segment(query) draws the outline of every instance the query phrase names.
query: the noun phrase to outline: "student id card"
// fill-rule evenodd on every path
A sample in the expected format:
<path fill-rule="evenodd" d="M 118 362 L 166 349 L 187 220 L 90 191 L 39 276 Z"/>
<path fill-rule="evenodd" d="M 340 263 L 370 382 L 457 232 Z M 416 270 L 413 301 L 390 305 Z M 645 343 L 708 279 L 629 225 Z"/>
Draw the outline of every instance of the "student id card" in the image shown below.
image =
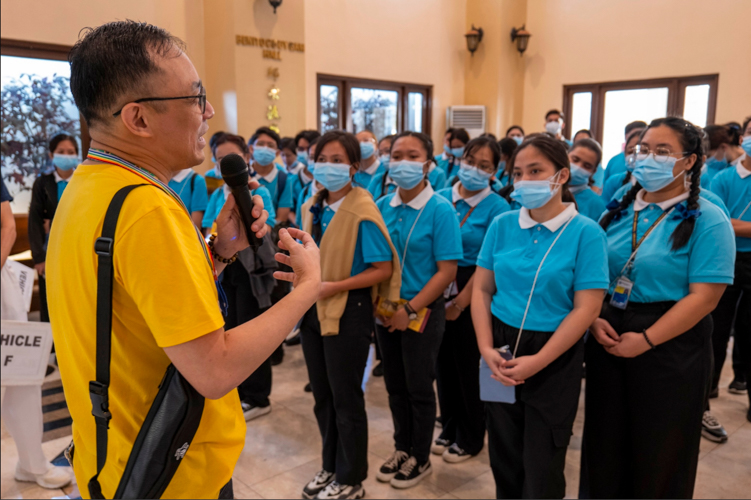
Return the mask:
<path fill-rule="evenodd" d="M 614 307 L 624 310 L 627 306 L 632 288 L 633 290 L 634 283 L 623 275 L 617 280 L 616 285 L 610 300 L 610 304 Z"/>
<path fill-rule="evenodd" d="M 490 402 L 498 402 L 511 404 L 515 403 L 515 386 L 506 386 L 491 377 L 492 372 L 488 364 L 481 357 L 480 364 L 480 397 L 481 401 Z M 504 359 L 509 360 L 513 357 L 508 346 L 504 346 L 498 350 Z"/>
<path fill-rule="evenodd" d="M 456 280 L 454 280 L 446 289 L 443 294 L 445 299 L 447 300 L 459 294 L 458 288 Z"/>

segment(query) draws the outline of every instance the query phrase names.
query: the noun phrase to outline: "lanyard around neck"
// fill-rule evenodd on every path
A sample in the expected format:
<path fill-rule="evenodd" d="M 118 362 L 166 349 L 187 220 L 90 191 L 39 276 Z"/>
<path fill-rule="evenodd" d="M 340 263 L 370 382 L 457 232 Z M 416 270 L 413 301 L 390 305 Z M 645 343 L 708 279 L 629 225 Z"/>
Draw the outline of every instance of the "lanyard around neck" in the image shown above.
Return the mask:
<path fill-rule="evenodd" d="M 635 253 L 647 237 L 662 221 L 673 209 L 672 206 L 668 211 L 664 212 L 647 230 L 641 238 L 637 242 L 637 229 L 639 212 L 634 211 L 634 215 L 632 229 L 632 252 Z"/>

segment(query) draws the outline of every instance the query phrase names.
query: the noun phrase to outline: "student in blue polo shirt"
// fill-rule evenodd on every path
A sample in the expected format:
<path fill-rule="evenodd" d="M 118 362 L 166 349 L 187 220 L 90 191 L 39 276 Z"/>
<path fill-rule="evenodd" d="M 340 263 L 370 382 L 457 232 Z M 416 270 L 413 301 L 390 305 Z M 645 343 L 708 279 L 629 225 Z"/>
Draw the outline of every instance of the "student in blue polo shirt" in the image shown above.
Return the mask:
<path fill-rule="evenodd" d="M 605 235 L 594 221 L 578 213 L 568 186 L 570 175 L 568 154 L 564 143 L 543 133 L 526 138 L 513 157 L 514 190 L 512 196 L 521 203 L 522 209 L 501 214 L 491 223 L 478 257 L 471 308 L 480 353 L 492 372 L 490 383 L 514 387 L 515 403 L 489 402 L 485 403 L 490 463 L 496 483 L 496 498 L 562 498 L 565 494 L 564 463 L 578 405 L 584 349 L 582 336 L 598 314 L 607 284 L 607 255 Z M 513 359 L 506 361 L 497 348 L 509 345 Z"/>
<path fill-rule="evenodd" d="M 594 139 L 584 138 L 577 141 L 568 153 L 570 164 L 571 178 L 569 184 L 575 199 L 579 213 L 597 222 L 605 210 L 605 204 L 600 196 L 591 189 L 594 184 L 593 177 L 600 163 L 602 155 L 601 147 Z"/>
<path fill-rule="evenodd" d="M 383 171 L 375 174 L 369 184 L 368 190 L 376 201 L 384 196 L 393 193 L 397 188 L 397 186 L 393 179 L 389 176 L 389 171 L 388 168 Z"/>
<path fill-rule="evenodd" d="M 487 137 L 480 137 L 472 140 L 467 144 L 456 184 L 437 192 L 454 205 L 456 217 L 461 229 L 463 256 L 459 263 L 456 279 L 443 294 L 446 299 L 446 328 L 439 352 L 437 366 L 437 383 L 441 418 L 443 427 L 440 435 L 434 442 L 431 448 L 433 454 L 442 455 L 444 461 L 457 464 L 476 455 L 483 449 L 485 432 L 484 409 L 479 390 L 479 354 L 470 311 L 473 279 L 478 254 L 488 227 L 496 216 L 509 210 L 509 205 L 504 199 L 491 190 L 490 181 L 497 172 L 501 154 L 497 142 Z"/>
<path fill-rule="evenodd" d="M 248 146 L 252 160 L 251 168 L 260 184 L 269 190 L 278 221 L 286 221 L 293 205 L 292 200 L 292 186 L 287 171 L 282 167 L 274 163 L 278 150 L 280 139 L 276 132 L 267 127 L 259 127 L 248 141 Z"/>
<path fill-rule="evenodd" d="M 388 164 L 390 160 L 390 151 L 395 135 L 391 134 L 393 135 L 388 135 L 382 138 L 381 139 L 378 144 L 378 150 L 379 160 L 385 170 L 388 168 Z"/>
<path fill-rule="evenodd" d="M 301 206 L 300 200 L 301 194 L 306 188 L 309 190 L 308 186 L 313 182 L 313 175 L 310 166 L 313 162 L 309 161 L 308 151 L 311 143 L 318 139 L 320 135 L 316 131 L 304 131 L 297 135 L 300 144 L 304 144 L 304 151 L 299 150 L 300 146 L 295 146 L 297 157 L 297 161 L 300 167 L 297 171 L 289 180 L 291 184 L 292 207 L 291 209 L 290 220 L 297 221 L 297 215 Z M 315 132 L 316 136 L 311 132 Z"/>
<path fill-rule="evenodd" d="M 358 171 L 354 176 L 354 180 L 357 185 L 366 189 L 375 175 L 385 171 L 386 167 L 382 164 L 378 155 L 378 151 L 377 146 L 378 142 L 374 133 L 369 130 L 362 130 L 356 136 L 360 146 L 362 159 L 362 163 Z"/>
<path fill-rule="evenodd" d="M 297 197 L 297 200 L 295 204 L 298 209 L 296 215 L 296 223 L 298 227 L 302 227 L 302 207 L 306 201 L 316 194 L 323 186 L 317 181 L 313 180 L 309 182 L 305 182 Z M 307 181 L 309 175 L 312 179 L 315 166 L 313 159 L 315 156 L 316 149 L 319 138 L 314 138 L 309 144 L 307 151 L 307 164 L 303 180 Z"/>
<path fill-rule="evenodd" d="M 644 129 L 642 128 L 632 129 L 627 136 L 624 148 L 624 159 L 626 166 L 625 171 L 610 175 L 605 181 L 601 195 L 602 200 L 606 205 L 614 199 L 616 193 L 623 187 L 627 185 L 626 191 L 637 182 L 632 176 L 633 166 L 633 152 Z"/>
<path fill-rule="evenodd" d="M 735 124 L 730 124 L 726 125 L 713 125 L 707 126 L 704 130 L 707 136 L 708 141 L 705 167 L 702 173 L 702 188 L 709 189 L 713 178 L 719 173 L 733 164 L 743 153 L 738 146 L 742 133 L 740 127 Z"/>
<path fill-rule="evenodd" d="M 604 169 L 601 163 L 597 163 L 596 170 L 592 178 L 593 181 L 591 185 L 593 191 L 599 195 L 602 190 L 604 182 Z M 573 136 L 571 148 L 581 139 L 590 139 L 596 142 L 592 133 L 589 129 L 581 129 Z M 597 143 L 600 148 L 602 147 Z"/>
<path fill-rule="evenodd" d="M 446 179 L 451 179 L 456 173 L 459 167 L 460 161 L 464 152 L 464 148 L 470 139 L 468 132 L 462 128 L 449 128 L 446 132 L 444 139 L 443 149 L 443 153 L 436 158 L 437 167 L 443 170 L 446 175 Z"/>
<path fill-rule="evenodd" d="M 192 168 L 187 168 L 177 173 L 169 182 L 169 187 L 178 194 L 188 210 L 195 225 L 200 228 L 202 224 L 203 217 L 208 204 L 208 198 L 206 182 L 202 175 L 198 175 Z"/>
<path fill-rule="evenodd" d="M 607 183 L 608 179 L 617 174 L 627 171 L 626 156 L 624 151 L 622 151 L 610 159 L 606 167 L 604 177 L 604 183 Z M 646 122 L 642 121 L 633 121 L 626 125 L 624 132 L 624 136 L 627 140 L 633 131 L 639 129 L 645 129 L 647 126 Z"/>
<path fill-rule="evenodd" d="M 374 286 L 397 299 L 400 281 L 398 257 L 390 242 L 389 234 L 382 217 L 372 198 L 365 189 L 355 186 L 352 179 L 360 169 L 361 149 L 354 135 L 342 131 L 331 131 L 321 136 L 316 149 L 314 175 L 324 188 L 303 205 L 303 229 L 311 234 L 321 249 L 322 290 L 318 302 L 303 317 L 300 336 L 315 403 L 315 412 L 323 443 L 323 467 L 305 487 L 303 498 L 362 498 L 365 493 L 362 486 L 368 471 L 368 429 L 362 382 L 367 362 L 373 327 L 373 310 L 371 292 Z"/>
<path fill-rule="evenodd" d="M 506 137 L 497 142 L 501 154 L 497 172 L 494 177 L 496 181 L 491 186 L 497 194 L 500 190 L 500 189 L 508 185 L 511 179 L 511 173 L 508 169 L 509 164 L 514 152 L 520 143 L 515 139 L 519 136 L 514 136 L 515 138 Z"/>
<path fill-rule="evenodd" d="M 720 374 L 725 360 L 730 332 L 734 329 L 735 346 L 738 350 L 738 357 L 741 361 L 733 381 L 728 390 L 740 391 L 751 379 L 751 305 L 751 116 L 745 120 L 741 146 L 746 154 L 733 167 L 727 168 L 716 174 L 711 184 L 712 191 L 724 202 L 728 209 L 735 235 L 736 248 L 735 275 L 733 285 L 728 287 L 713 314 L 714 326 L 713 337 L 714 369 L 711 391 L 717 391 Z M 751 409 L 746 416 L 751 422 Z"/>
<path fill-rule="evenodd" d="M 445 303 L 443 292 L 456 277 L 457 265 L 463 254 L 460 228 L 451 203 L 435 192 L 426 179 L 433 152 L 432 142 L 426 134 L 402 131 L 394 140 L 391 151 L 390 176 L 398 186 L 397 191 L 380 199 L 377 203 L 399 256 L 402 268 L 401 299 L 407 301 L 389 318 L 381 318 L 377 334 L 383 360 L 384 376 L 395 429 L 395 452 L 380 468 L 376 478 L 397 488 L 406 488 L 416 485 L 432 472 L 429 456 L 436 413 L 436 403 L 433 385 L 437 355 L 445 327 Z"/>
<path fill-rule="evenodd" d="M 711 373 L 712 310 L 716 307 L 727 285 L 733 282 L 735 244 L 731 223 L 717 206 L 700 198 L 700 178 L 704 155 L 702 130 L 681 118 L 653 119 L 637 145 L 634 175 L 638 182 L 600 222 L 607 234 L 610 287 L 599 318 L 590 326 L 591 335 L 586 346 L 587 383 L 580 486 L 581 498 L 692 498 L 697 468 L 701 427 Z"/>

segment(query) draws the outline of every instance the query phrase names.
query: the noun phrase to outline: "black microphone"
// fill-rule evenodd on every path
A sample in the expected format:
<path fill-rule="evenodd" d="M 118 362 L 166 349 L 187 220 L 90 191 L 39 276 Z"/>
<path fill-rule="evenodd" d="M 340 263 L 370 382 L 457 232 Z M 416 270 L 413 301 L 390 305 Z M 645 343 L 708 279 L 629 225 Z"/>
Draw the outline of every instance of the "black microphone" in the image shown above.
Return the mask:
<path fill-rule="evenodd" d="M 229 188 L 236 201 L 240 215 L 244 225 L 247 238 L 254 251 L 257 251 L 263 243 L 262 239 L 258 238 L 251 228 L 252 223 L 258 220 L 252 214 L 253 204 L 248 185 L 249 179 L 249 173 L 248 166 L 244 159 L 239 155 L 235 154 L 230 154 L 221 159 L 220 166 L 222 178 Z"/>

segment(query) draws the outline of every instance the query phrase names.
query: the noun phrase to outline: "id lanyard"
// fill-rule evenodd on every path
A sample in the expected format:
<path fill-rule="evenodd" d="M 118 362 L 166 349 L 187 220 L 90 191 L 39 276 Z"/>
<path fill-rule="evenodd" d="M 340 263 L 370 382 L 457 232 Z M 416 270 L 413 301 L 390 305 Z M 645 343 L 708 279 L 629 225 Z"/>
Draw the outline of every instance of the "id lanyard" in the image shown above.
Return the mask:
<path fill-rule="evenodd" d="M 444 292 L 444 298 L 448 300 L 452 296 L 458 295 L 459 291 L 457 281 L 458 280 L 454 279 Z M 471 208 L 460 222 L 460 229 L 461 229 L 475 209 L 477 205 Z M 454 203 L 455 209 L 458 201 Z"/>

